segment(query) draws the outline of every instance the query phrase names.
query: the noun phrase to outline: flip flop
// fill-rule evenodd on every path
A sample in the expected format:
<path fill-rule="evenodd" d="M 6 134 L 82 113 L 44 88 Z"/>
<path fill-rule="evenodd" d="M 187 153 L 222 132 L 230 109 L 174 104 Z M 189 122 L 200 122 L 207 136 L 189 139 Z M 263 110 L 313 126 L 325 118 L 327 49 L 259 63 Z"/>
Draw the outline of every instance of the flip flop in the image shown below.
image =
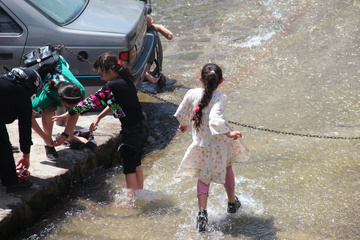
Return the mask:
<path fill-rule="evenodd" d="M 17 173 L 19 178 L 20 176 L 20 178 L 25 180 L 30 178 L 31 175 L 29 171 L 22 168 L 17 168 Z"/>

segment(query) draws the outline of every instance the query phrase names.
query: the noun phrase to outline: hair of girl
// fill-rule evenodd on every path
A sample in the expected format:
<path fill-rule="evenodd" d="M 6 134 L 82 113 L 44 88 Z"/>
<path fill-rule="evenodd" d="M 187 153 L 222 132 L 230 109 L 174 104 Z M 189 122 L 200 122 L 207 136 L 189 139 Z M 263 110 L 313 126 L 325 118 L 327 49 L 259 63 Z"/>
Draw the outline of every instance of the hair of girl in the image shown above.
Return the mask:
<path fill-rule="evenodd" d="M 209 63 L 204 66 L 201 72 L 201 78 L 204 88 L 204 92 L 198 106 L 199 110 L 195 112 L 192 118 L 196 130 L 199 131 L 202 121 L 202 110 L 206 107 L 207 107 L 212 98 L 213 93 L 214 89 L 215 91 L 220 83 L 220 82 L 223 77 L 221 68 L 216 64 Z"/>
<path fill-rule="evenodd" d="M 82 96 L 80 88 L 77 84 L 73 83 L 66 82 L 62 82 L 58 84 L 58 95 L 60 100 L 69 104 L 76 104 L 80 101 L 82 100 L 83 96 Z"/>
<path fill-rule="evenodd" d="M 126 64 L 118 60 L 117 56 L 109 52 L 108 52 L 99 56 L 96 60 L 94 64 L 94 68 L 106 72 L 110 70 L 112 70 L 118 73 L 121 78 L 126 79 L 131 79 L 133 78 L 133 74 L 131 68 Z"/>

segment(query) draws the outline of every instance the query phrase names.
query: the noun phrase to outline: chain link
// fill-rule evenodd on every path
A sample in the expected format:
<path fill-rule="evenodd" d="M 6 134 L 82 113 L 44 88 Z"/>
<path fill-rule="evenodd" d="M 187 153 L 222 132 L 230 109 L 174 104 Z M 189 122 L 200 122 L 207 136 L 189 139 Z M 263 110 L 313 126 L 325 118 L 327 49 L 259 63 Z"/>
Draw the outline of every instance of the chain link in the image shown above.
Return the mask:
<path fill-rule="evenodd" d="M 316 138 L 333 139 L 354 140 L 359 140 L 360 138 L 360 137 L 353 137 L 333 136 L 329 136 L 310 134 L 306 134 L 290 132 L 276 130 L 254 126 L 232 121 L 227 121 L 231 124 L 244 127 L 246 128 L 250 128 L 256 130 L 269 132 L 279 134 L 304 137 Z M 82 61 L 86 62 L 91 65 L 93 64 L 80 55 L 71 50 L 63 45 L 59 45 L 55 47 L 59 50 L 64 49 L 71 53 L 75 56 Z M 155 94 L 148 92 L 145 91 L 141 89 L 137 90 L 156 99 L 165 103 L 172 104 L 170 105 L 179 106 L 176 104 L 168 101 L 155 95 Z"/>
<path fill-rule="evenodd" d="M 91 65 L 93 65 L 93 63 L 92 63 L 79 54 L 66 47 L 63 45 L 57 45 L 56 48 L 59 52 L 63 49 L 67 50 L 69 52 L 79 59 L 80 60 L 87 63 Z"/>
<path fill-rule="evenodd" d="M 333 139 L 352 140 L 359 140 L 360 138 L 360 137 L 353 137 L 333 136 L 329 136 L 310 134 L 306 134 L 290 132 L 276 130 L 260 127 L 258 127 L 250 125 L 232 121 L 227 121 L 231 124 L 244 127 L 246 128 L 250 128 L 256 130 L 269 132 L 279 134 L 295 136 L 306 137 L 314 138 Z M 139 89 L 139 91 L 156 99 L 165 103 L 172 104 L 170 105 L 179 106 L 176 104 L 168 101 L 155 95 L 155 94 Z"/>

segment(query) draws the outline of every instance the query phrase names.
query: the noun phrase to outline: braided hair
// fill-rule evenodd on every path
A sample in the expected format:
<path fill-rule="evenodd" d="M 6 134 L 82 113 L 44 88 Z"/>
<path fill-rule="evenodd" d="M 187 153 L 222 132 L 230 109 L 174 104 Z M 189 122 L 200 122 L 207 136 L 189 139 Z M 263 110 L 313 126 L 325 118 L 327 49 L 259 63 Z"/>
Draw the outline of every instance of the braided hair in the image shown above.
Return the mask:
<path fill-rule="evenodd" d="M 111 55 L 110 51 L 99 56 L 96 60 L 94 64 L 94 68 L 106 72 L 109 70 L 112 70 L 118 73 L 121 78 L 126 79 L 131 79 L 133 78 L 133 74 L 131 68 L 126 64 L 119 60 L 116 55 L 112 54 Z"/>
<path fill-rule="evenodd" d="M 204 92 L 200 101 L 198 107 L 195 108 L 195 112 L 192 118 L 192 121 L 194 121 L 194 125 L 196 130 L 199 131 L 202 121 L 202 110 L 206 107 L 207 107 L 211 100 L 214 92 L 220 84 L 223 77 L 221 68 L 218 65 L 210 63 L 204 66 L 201 72 L 201 78 L 204 88 Z"/>

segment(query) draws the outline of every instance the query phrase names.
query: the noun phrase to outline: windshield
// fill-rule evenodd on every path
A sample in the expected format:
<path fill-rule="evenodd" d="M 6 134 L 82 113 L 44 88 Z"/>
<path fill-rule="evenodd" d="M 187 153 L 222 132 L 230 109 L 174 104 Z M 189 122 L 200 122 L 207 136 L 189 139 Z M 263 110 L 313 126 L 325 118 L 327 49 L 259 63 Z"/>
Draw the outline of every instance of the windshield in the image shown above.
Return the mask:
<path fill-rule="evenodd" d="M 31 4 L 38 9 L 44 14 L 51 19 L 61 25 L 65 25 L 73 21 L 83 10 L 87 4 L 88 0 L 26 0 Z"/>

